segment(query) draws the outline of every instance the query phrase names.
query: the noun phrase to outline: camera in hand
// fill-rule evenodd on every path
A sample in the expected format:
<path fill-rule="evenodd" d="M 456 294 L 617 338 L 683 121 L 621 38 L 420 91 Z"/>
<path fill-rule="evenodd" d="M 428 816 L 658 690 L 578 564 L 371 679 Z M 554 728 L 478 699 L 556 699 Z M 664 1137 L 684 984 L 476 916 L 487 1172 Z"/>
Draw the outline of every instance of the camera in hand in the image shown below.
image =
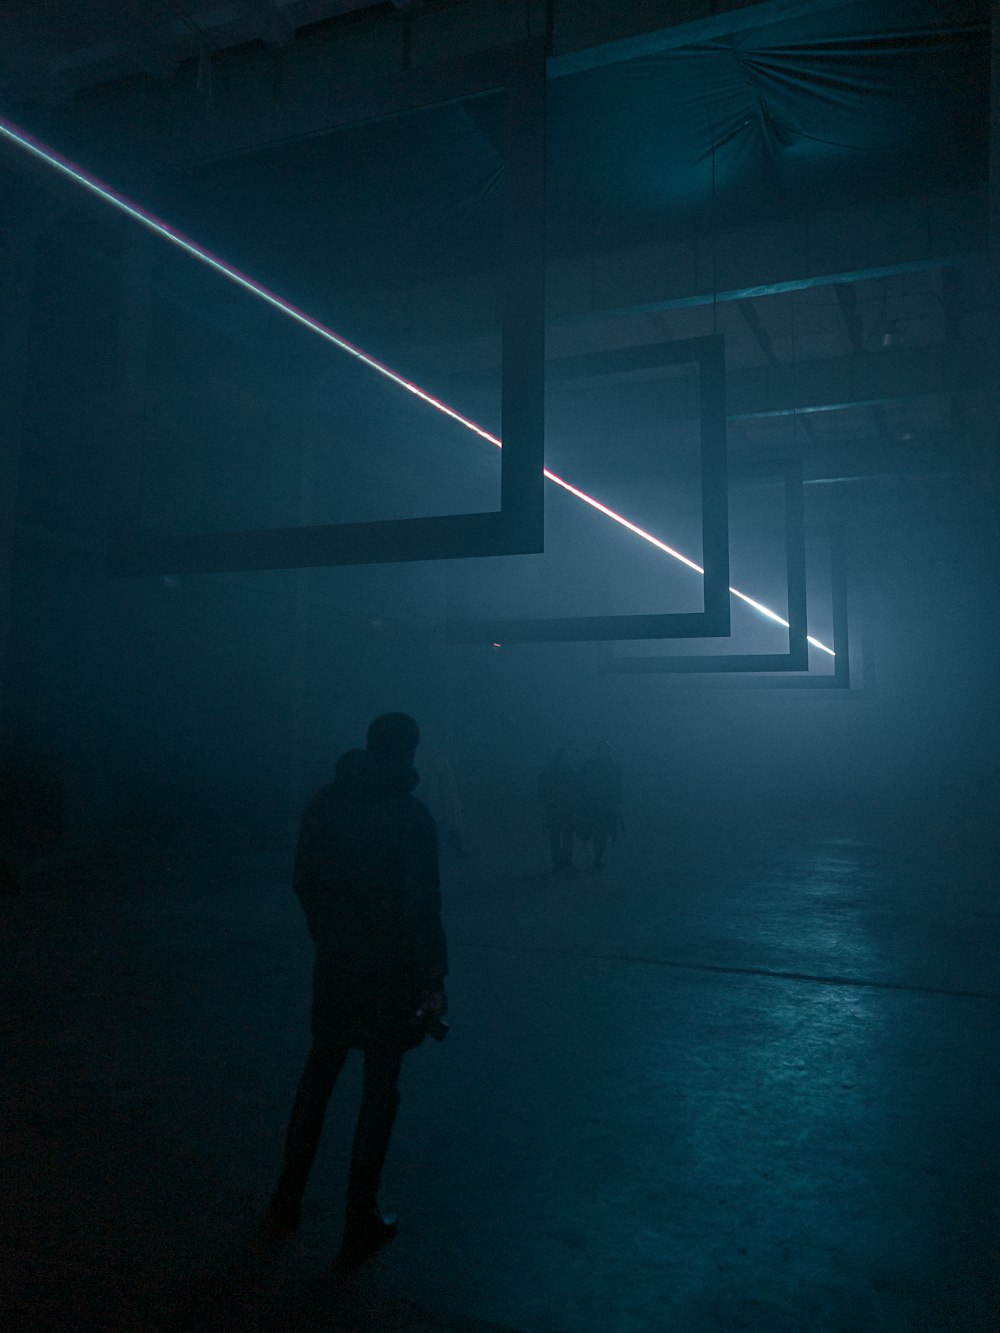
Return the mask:
<path fill-rule="evenodd" d="M 414 1016 L 414 1023 L 422 1035 L 430 1035 L 435 1041 L 442 1042 L 449 1032 L 449 1024 L 441 1016 L 421 1007 Z"/>

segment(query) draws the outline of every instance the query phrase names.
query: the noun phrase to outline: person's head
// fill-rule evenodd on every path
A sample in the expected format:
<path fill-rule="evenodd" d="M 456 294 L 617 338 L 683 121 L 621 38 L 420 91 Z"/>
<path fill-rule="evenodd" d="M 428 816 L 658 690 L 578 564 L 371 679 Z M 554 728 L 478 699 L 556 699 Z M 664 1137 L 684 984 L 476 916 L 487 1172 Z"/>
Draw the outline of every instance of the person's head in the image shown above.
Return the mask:
<path fill-rule="evenodd" d="M 412 761 L 420 739 L 419 726 L 412 717 L 404 713 L 392 712 L 377 716 L 368 727 L 366 743 L 367 751 L 374 756 L 381 758 Z"/>

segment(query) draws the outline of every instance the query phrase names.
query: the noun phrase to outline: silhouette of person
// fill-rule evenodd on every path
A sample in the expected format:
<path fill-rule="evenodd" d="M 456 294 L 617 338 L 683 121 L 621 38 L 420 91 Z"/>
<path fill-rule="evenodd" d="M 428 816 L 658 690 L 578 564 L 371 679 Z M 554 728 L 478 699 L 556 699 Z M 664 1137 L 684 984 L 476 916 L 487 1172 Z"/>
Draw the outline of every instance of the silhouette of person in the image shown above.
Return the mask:
<path fill-rule="evenodd" d="M 419 779 L 412 765 L 420 736 L 416 721 L 404 713 L 389 713 L 376 718 L 368 728 L 366 750 L 347 751 L 337 762 L 335 780 L 313 796 L 302 817 L 293 881 L 316 947 L 311 1022 L 313 1040 L 287 1128 L 283 1168 L 262 1229 L 266 1239 L 281 1240 L 297 1230 L 302 1197 L 319 1142 L 327 1103 L 350 1048 L 364 1052 L 364 1083 L 350 1163 L 341 1262 L 350 1267 L 362 1262 L 396 1234 L 397 1219 L 380 1211 L 377 1195 L 400 1099 L 398 1087 L 403 1054 L 425 1036 L 427 1015 L 439 1018 L 448 1008 L 442 981 L 447 972 L 446 943 L 441 921 L 436 830 L 427 808 L 411 794 Z"/>
<path fill-rule="evenodd" d="M 544 826 L 549 835 L 552 864 L 555 871 L 572 869 L 573 840 L 577 814 L 577 776 L 565 748 L 559 748 L 541 773 L 538 784 L 538 796 L 543 809 Z"/>
<path fill-rule="evenodd" d="M 620 770 L 612 757 L 610 745 L 605 742 L 598 747 L 597 753 L 582 762 L 578 776 L 578 807 L 576 823 L 577 835 L 583 843 L 592 842 L 594 851 L 593 866 L 599 870 L 604 868 L 604 858 L 608 841 L 615 841 L 621 828 L 621 799 L 622 791 Z"/>

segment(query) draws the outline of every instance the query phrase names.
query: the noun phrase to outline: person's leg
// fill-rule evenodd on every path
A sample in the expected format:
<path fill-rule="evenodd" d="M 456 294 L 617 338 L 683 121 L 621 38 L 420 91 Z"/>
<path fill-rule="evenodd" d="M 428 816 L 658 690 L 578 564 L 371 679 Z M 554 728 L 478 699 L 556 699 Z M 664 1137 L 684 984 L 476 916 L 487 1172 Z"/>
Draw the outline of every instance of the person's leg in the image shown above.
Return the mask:
<path fill-rule="evenodd" d="M 369 1048 L 364 1052 L 364 1086 L 353 1145 L 347 1194 L 347 1215 L 349 1227 L 352 1219 L 369 1217 L 377 1211 L 380 1180 L 401 1098 L 398 1088 L 403 1053 L 395 1049 Z"/>
<path fill-rule="evenodd" d="M 329 1097 L 348 1054 L 348 1047 L 314 1039 L 300 1082 L 286 1133 L 283 1169 L 271 1205 L 270 1213 L 276 1230 L 294 1231 L 298 1221 L 299 1205 L 317 1150 Z"/>

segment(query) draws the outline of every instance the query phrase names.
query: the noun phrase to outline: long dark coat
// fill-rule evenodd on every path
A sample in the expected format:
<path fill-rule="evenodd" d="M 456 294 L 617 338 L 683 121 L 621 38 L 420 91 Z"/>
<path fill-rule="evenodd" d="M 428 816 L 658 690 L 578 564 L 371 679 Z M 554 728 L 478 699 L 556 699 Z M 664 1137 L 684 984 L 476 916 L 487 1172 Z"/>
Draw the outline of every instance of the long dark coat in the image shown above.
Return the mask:
<path fill-rule="evenodd" d="M 424 804 L 411 794 L 418 776 L 410 766 L 353 750 L 338 761 L 335 781 L 317 792 L 303 813 L 293 878 L 316 948 L 311 1028 L 315 1037 L 358 1048 L 376 1045 L 409 1046 L 419 1040 L 411 1022 L 423 996 L 442 987 L 447 968 L 446 944 L 441 921 L 436 827 Z"/>

